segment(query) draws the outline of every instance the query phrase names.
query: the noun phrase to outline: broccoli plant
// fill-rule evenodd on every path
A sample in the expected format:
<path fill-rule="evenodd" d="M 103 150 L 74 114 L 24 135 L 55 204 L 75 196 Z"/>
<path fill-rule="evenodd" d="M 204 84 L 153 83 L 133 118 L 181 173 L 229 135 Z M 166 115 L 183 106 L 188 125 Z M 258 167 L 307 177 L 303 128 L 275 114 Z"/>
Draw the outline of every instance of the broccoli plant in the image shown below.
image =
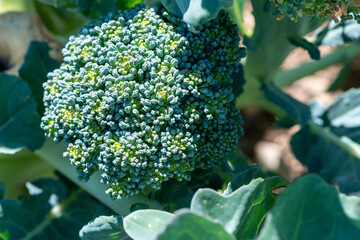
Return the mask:
<path fill-rule="evenodd" d="M 171 15 L 165 9 L 137 5 L 134 9 L 110 14 L 100 22 L 96 20 L 81 29 L 78 36 L 70 38 L 63 51 L 64 60 L 60 68 L 48 74 L 48 80 L 44 85 L 45 92 L 44 97 L 45 112 L 42 121 L 42 126 L 48 137 L 53 137 L 56 142 L 63 140 L 67 148 L 64 154 L 77 169 L 80 178 L 86 181 L 97 169 L 102 172 L 101 181 L 109 186 L 107 192 L 111 197 L 120 198 L 139 193 L 146 185 L 159 190 L 162 182 L 174 177 L 180 179 L 189 179 L 189 172 L 197 168 L 209 167 L 224 159 L 227 153 L 235 150 L 238 139 L 242 135 L 241 116 L 235 107 L 234 96 L 230 85 L 232 72 L 237 69 L 244 54 L 244 48 L 238 48 L 239 40 L 235 25 L 231 24 L 225 12 L 220 13 L 218 18 L 198 27 L 197 33 L 192 33 L 181 19 Z"/>
<path fill-rule="evenodd" d="M 0 232 L 0 239 L 127 239 L 144 240 L 181 239 L 187 240 L 208 239 L 358 239 L 360 235 L 360 126 L 359 89 L 346 90 L 345 81 L 360 52 L 359 2 L 354 0 L 288 0 L 146 0 L 59 1 L 41 0 L 0 1 L 1 17 L 7 20 L 8 12 L 17 10 L 19 14 L 29 14 L 44 26 L 47 36 L 62 46 L 61 56 L 57 55 L 48 43 L 34 40 L 30 45 L 16 76 L 6 71 L 13 65 L 8 55 L 0 56 L 4 71 L 0 74 Z M 271 172 L 249 157 L 239 144 L 254 137 L 245 130 L 247 113 L 254 108 L 261 108 L 277 120 L 277 126 L 282 128 L 299 127 L 290 142 L 293 155 L 307 168 L 307 175 L 290 180 L 282 171 Z M 344 66 L 327 91 L 336 91 L 338 95 L 331 105 L 323 106 L 317 101 L 301 102 L 282 89 L 305 77 L 336 63 Z M 302 48 L 312 60 L 290 70 L 282 70 L 281 65 L 295 48 Z M 318 48 L 322 45 L 337 45 L 330 54 L 324 56 Z M 6 46 L 13 46 L 10 40 L 0 37 L 0 49 L 7 53 Z M 251 8 L 253 21 L 246 14 Z"/>

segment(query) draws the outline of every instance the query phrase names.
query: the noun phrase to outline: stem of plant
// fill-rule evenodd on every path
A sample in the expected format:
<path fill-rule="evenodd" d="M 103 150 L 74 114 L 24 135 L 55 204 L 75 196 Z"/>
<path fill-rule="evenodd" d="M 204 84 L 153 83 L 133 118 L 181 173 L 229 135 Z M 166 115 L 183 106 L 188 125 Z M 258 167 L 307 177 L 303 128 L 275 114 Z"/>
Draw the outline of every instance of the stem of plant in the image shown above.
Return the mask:
<path fill-rule="evenodd" d="M 313 61 L 304 64 L 296 68 L 291 70 L 278 72 L 275 76 L 274 81 L 275 85 L 279 87 L 285 87 L 290 85 L 302 78 L 315 73 L 318 71 L 335 64 L 340 64 L 346 61 L 350 61 L 360 54 L 360 43 L 354 43 L 346 47 L 341 48 L 326 56 L 317 61 Z"/>
<path fill-rule="evenodd" d="M 142 203 L 147 205 L 153 209 L 160 209 L 163 207 L 158 202 L 149 200 L 146 196 L 142 194 L 134 195 L 128 198 L 124 198 L 115 200 L 110 199 L 109 195 L 105 194 L 106 189 L 106 185 L 100 182 L 101 177 L 101 173 L 98 171 L 86 182 L 78 180 L 77 174 L 74 166 L 70 164 L 69 160 L 63 157 L 63 152 L 65 151 L 65 147 L 63 143 L 55 144 L 50 140 L 52 139 L 47 139 L 44 145 L 41 149 L 36 151 L 35 154 L 42 158 L 45 161 L 49 163 L 57 169 L 57 170 L 97 199 L 117 213 L 122 215 L 126 215 L 130 213 L 130 209 L 133 204 L 138 203 Z"/>
<path fill-rule="evenodd" d="M 320 126 L 309 120 L 308 124 L 309 128 L 310 128 L 311 132 L 327 140 L 350 154 L 360 159 L 360 146 L 349 138 L 344 137 L 340 137 L 333 133 L 331 131 L 329 128 Z"/>

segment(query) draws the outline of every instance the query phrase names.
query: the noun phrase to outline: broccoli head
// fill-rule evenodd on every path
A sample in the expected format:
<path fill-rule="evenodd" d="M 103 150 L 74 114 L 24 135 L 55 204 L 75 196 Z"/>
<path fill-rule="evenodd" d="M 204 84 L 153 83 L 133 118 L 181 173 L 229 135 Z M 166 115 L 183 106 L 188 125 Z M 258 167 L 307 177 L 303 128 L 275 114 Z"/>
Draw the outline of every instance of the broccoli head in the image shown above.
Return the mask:
<path fill-rule="evenodd" d="M 354 17 L 358 20 L 359 16 L 358 0 L 269 0 L 274 2 L 276 6 L 276 12 L 277 16 L 281 19 L 285 16 L 289 17 L 295 21 L 297 17 L 301 17 L 305 14 L 317 17 L 321 19 L 331 17 L 336 21 L 338 21 L 337 16 L 341 15 L 345 18 L 350 18 Z M 354 13 L 349 16 L 348 11 Z"/>
<path fill-rule="evenodd" d="M 64 155 L 75 165 L 81 179 L 87 180 L 94 172 L 100 170 L 102 174 L 102 182 L 108 185 L 107 193 L 114 198 L 126 197 L 136 193 L 148 186 L 158 190 L 162 182 L 170 178 L 189 179 L 189 171 L 212 166 L 236 148 L 238 138 L 243 134 L 241 116 L 235 106 L 232 88 L 228 85 L 232 82 L 231 75 L 238 67 L 240 60 L 245 54 L 245 50 L 238 47 L 239 41 L 237 27 L 232 24 L 224 11 L 215 19 L 198 28 L 197 34 L 189 31 L 187 26 L 180 18 L 171 15 L 163 8 L 138 5 L 130 10 L 111 13 L 105 18 L 97 20 L 82 28 L 79 34 L 71 37 L 63 50 L 64 59 L 60 68 L 48 74 L 48 80 L 44 85 L 45 90 L 44 101 L 46 110 L 41 122 L 47 136 L 52 137 L 56 143 L 64 139 L 67 149 Z"/>

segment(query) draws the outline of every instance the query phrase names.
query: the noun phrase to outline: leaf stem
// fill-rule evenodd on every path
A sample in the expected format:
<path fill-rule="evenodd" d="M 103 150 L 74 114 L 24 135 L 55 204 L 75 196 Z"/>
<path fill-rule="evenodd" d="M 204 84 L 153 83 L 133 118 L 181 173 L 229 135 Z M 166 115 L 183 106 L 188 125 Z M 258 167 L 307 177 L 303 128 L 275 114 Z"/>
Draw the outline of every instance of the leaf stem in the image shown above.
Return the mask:
<path fill-rule="evenodd" d="M 360 146 L 349 138 L 344 136 L 340 137 L 335 134 L 331 132 L 330 128 L 326 127 L 323 127 L 316 124 L 312 121 L 308 121 L 308 125 L 312 133 L 316 134 L 316 135 L 321 137 L 332 143 L 348 153 L 360 159 Z"/>
<path fill-rule="evenodd" d="M 360 54 L 360 43 L 354 43 L 350 45 L 342 48 L 341 48 L 326 56 L 317 61 L 312 61 L 304 64 L 294 69 L 289 70 L 285 71 L 281 71 L 276 74 L 274 80 L 275 85 L 279 87 L 285 87 L 290 85 L 296 81 L 302 78 L 315 73 L 318 71 L 335 64 L 340 64 L 347 61 L 350 61 Z"/>
<path fill-rule="evenodd" d="M 51 208 L 49 212 L 46 216 L 44 220 L 39 223 L 36 227 L 26 234 L 26 236 L 20 240 L 29 240 L 34 239 L 37 235 L 41 234 L 44 230 L 45 229 L 50 226 L 51 222 L 62 215 L 71 203 L 79 198 L 79 196 L 83 191 L 82 189 L 78 189 L 78 190 L 71 192 L 71 194 L 66 198 L 52 208 Z"/>

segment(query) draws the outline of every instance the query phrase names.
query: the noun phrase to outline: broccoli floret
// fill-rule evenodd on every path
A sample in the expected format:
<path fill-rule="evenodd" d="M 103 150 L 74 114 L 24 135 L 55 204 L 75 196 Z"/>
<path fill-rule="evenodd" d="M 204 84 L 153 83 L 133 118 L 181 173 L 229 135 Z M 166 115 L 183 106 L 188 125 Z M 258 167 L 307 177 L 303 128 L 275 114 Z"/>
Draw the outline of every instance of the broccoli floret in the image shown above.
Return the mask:
<path fill-rule="evenodd" d="M 243 134 L 241 115 L 235 107 L 234 96 L 229 85 L 232 81 L 230 76 L 237 68 L 241 59 L 245 54 L 245 50 L 238 47 L 239 41 L 237 27 L 231 23 L 226 13 L 222 11 L 217 18 L 198 28 L 199 33 L 192 33 L 181 19 L 171 15 L 162 8 L 137 5 L 134 9 L 109 14 L 106 18 L 91 23 L 83 28 L 77 36 L 71 36 L 63 51 L 64 60 L 60 68 L 48 74 L 48 80 L 44 85 L 45 90 L 44 101 L 46 110 L 41 122 L 47 136 L 52 137 L 56 143 L 64 139 L 67 150 L 64 154 L 75 165 L 81 179 L 87 180 L 95 171 L 102 170 L 102 182 L 108 185 L 107 193 L 114 198 L 126 197 L 137 193 L 148 185 L 155 189 L 159 189 L 162 182 L 170 178 L 189 179 L 189 172 L 197 168 L 206 168 L 214 165 L 236 148 L 238 138 Z"/>
<path fill-rule="evenodd" d="M 277 14 L 278 18 L 281 19 L 285 16 L 295 20 L 299 17 L 301 17 L 305 14 L 317 17 L 321 19 L 331 17 L 336 21 L 338 21 L 337 16 L 342 15 L 343 18 L 351 18 L 355 17 L 357 20 L 359 17 L 359 8 L 354 0 L 271 0 L 276 6 L 276 10 L 275 14 Z M 348 10 L 353 13 L 348 15 Z"/>

